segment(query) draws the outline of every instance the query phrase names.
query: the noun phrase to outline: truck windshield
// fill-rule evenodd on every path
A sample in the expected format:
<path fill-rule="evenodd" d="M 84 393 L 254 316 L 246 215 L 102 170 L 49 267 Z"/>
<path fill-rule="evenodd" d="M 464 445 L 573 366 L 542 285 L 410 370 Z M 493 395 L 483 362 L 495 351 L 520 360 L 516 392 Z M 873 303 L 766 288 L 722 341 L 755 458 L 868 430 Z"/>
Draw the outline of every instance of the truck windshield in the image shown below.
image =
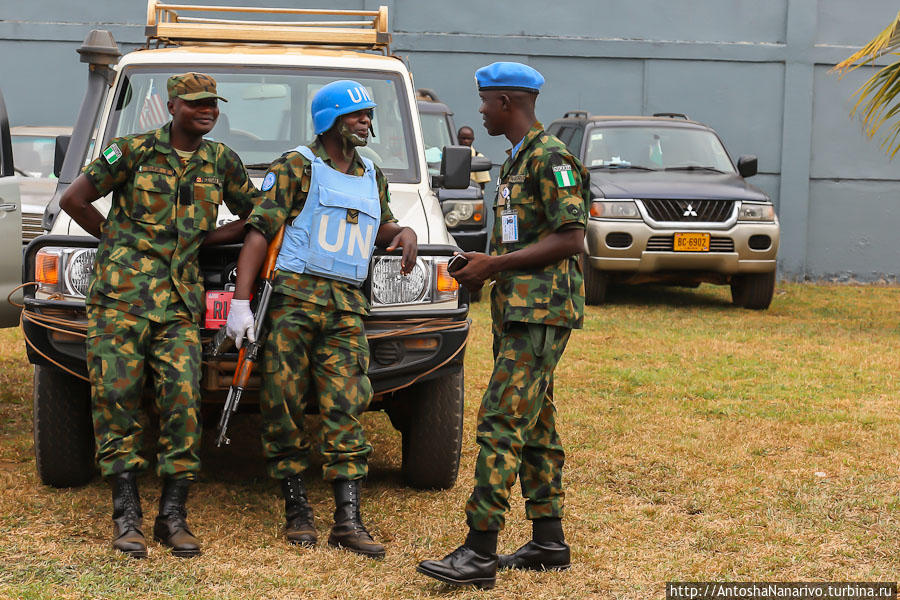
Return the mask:
<path fill-rule="evenodd" d="M 409 107 L 401 77 L 391 73 L 369 73 L 363 78 L 358 71 L 351 72 L 242 67 L 225 71 L 215 66 L 185 66 L 178 72 L 193 71 L 209 73 L 217 80 L 217 91 L 227 102 L 219 102 L 220 115 L 215 127 L 206 137 L 226 144 L 238 154 L 249 170 L 265 170 L 274 159 L 301 144 L 311 144 L 315 139 L 310 108 L 312 97 L 324 85 L 338 79 L 352 79 L 363 84 L 376 103 L 373 122 L 374 136 L 366 147 L 359 147 L 360 154 L 369 158 L 383 170 L 389 181 L 403 183 L 419 181 Z M 176 71 L 131 67 L 119 81 L 114 111 L 107 126 L 104 147 L 112 138 L 157 129 L 172 119 L 167 109 L 166 81 Z"/>
<path fill-rule="evenodd" d="M 660 170 L 693 167 L 709 169 L 727 173 L 735 173 L 734 168 L 729 157 L 717 136 L 708 130 L 658 126 L 609 126 L 590 128 L 584 163 L 586 167 L 633 168 L 640 170 Z"/>

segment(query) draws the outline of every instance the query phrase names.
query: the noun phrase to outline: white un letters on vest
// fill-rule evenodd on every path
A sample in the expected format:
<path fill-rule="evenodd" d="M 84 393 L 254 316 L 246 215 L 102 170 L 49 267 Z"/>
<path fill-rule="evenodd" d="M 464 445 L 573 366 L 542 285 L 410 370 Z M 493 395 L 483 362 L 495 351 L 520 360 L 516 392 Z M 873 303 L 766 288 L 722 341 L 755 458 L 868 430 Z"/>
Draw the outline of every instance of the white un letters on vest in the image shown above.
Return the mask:
<path fill-rule="evenodd" d="M 328 223 L 330 215 L 322 213 L 318 230 L 318 242 L 321 247 L 330 252 L 345 254 L 352 257 L 357 248 L 361 258 L 368 259 L 373 244 L 374 226 L 370 224 L 366 227 L 365 238 L 359 224 L 347 223 L 346 219 L 338 219 L 338 227 L 337 238 L 333 244 L 327 240 Z M 350 229 L 348 247 L 344 250 L 345 239 L 348 225 Z"/>

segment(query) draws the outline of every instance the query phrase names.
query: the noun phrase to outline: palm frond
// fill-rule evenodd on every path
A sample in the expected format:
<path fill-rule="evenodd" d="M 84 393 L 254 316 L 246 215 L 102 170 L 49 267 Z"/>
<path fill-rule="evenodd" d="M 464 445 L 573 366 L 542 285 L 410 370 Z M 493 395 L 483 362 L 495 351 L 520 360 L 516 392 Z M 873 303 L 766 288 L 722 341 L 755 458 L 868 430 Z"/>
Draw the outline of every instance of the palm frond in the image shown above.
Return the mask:
<path fill-rule="evenodd" d="M 880 57 L 897 49 L 900 44 L 900 12 L 898 12 L 892 23 L 858 51 L 836 65 L 832 70 L 843 74 L 875 61 Z"/>

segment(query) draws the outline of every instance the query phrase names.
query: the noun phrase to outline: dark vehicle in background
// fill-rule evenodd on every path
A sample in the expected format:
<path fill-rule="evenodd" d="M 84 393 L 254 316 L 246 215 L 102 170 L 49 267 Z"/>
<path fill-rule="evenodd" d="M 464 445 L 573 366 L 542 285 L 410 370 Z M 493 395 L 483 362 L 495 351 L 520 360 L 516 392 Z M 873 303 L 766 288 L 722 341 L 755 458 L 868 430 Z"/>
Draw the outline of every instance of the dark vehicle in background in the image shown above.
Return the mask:
<path fill-rule="evenodd" d="M 676 113 L 662 113 L 652 116 L 594 116 L 582 111 L 572 111 L 548 127 L 590 171 L 592 199 L 583 259 L 587 303 L 602 304 L 609 283 L 662 283 L 695 287 L 701 283 L 730 285 L 733 304 L 752 309 L 768 309 L 774 293 L 780 229 L 773 205 L 767 195 L 744 180 L 757 173 L 757 157 L 741 156 L 735 165 L 714 129 Z"/>
<path fill-rule="evenodd" d="M 448 189 L 441 187 L 435 189 L 441 206 L 447 228 L 462 250 L 483 252 L 487 250 L 490 211 L 485 211 L 483 189 L 473 182 L 466 189 Z M 440 102 L 419 99 L 417 102 L 420 115 L 429 175 L 439 175 L 443 146 L 458 146 L 457 129 L 453 121 L 452 112 L 447 105 Z M 489 170 L 491 166 L 489 159 L 472 157 L 472 171 Z"/>

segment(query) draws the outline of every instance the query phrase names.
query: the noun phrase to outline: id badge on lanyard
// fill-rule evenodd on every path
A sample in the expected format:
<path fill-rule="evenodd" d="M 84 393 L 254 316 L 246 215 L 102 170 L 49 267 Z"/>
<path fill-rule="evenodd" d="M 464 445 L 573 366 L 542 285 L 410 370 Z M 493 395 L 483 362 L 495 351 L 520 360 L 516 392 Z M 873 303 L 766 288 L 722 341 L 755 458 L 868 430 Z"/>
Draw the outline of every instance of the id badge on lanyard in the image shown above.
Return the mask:
<path fill-rule="evenodd" d="M 500 204 L 505 207 L 501 213 L 502 243 L 514 243 L 519 241 L 518 214 L 516 210 L 508 203 L 510 196 L 510 191 L 508 185 L 504 184 L 499 187 Z"/>

